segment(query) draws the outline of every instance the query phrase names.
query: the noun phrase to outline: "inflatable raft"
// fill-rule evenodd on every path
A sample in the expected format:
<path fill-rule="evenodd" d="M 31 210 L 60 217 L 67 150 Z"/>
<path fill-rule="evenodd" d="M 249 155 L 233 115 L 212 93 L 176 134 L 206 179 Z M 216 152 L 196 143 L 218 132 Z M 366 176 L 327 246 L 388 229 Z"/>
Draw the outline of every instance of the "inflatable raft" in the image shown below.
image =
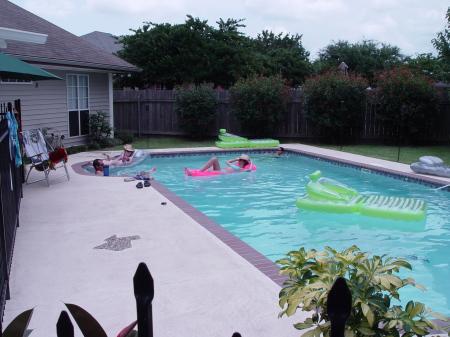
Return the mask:
<path fill-rule="evenodd" d="M 117 165 L 112 165 L 110 166 L 110 170 L 116 168 L 125 168 L 132 167 L 136 166 L 140 164 L 147 158 L 150 156 L 150 153 L 146 151 L 139 149 L 135 149 L 134 152 L 132 156 L 133 160 L 131 164 Z M 95 171 L 92 165 L 93 164 L 87 164 L 82 166 L 82 167 L 86 172 L 90 173 L 95 174 Z M 124 152 L 122 152 L 119 157 L 120 158 L 124 156 Z"/>
<path fill-rule="evenodd" d="M 280 141 L 268 138 L 266 139 L 249 139 L 228 133 L 227 133 L 225 129 L 221 129 L 219 136 L 220 141 L 216 141 L 216 146 L 220 148 L 232 148 L 265 147 L 278 147 Z"/>
<path fill-rule="evenodd" d="M 211 176 L 227 174 L 240 173 L 239 171 L 227 172 L 217 172 L 205 171 L 201 171 L 198 169 L 189 169 L 189 170 L 192 174 L 189 176 Z M 250 169 L 251 166 L 251 171 L 255 171 L 257 169 L 256 165 L 252 164 L 248 164 L 245 166 L 243 167 L 246 169 Z M 188 174 L 188 173 L 185 168 L 184 172 L 187 176 Z M 237 166 L 238 166 L 238 164 L 234 164 Z"/>
<path fill-rule="evenodd" d="M 306 186 L 306 194 L 296 200 L 296 206 L 300 209 L 311 211 L 334 213 L 358 213 L 362 215 L 379 218 L 408 221 L 421 221 L 426 216 L 427 208 L 427 203 L 423 200 L 407 198 L 381 196 L 377 195 L 373 196 L 365 197 L 346 185 L 328 178 L 321 178 L 321 172 L 317 171 L 310 175 L 311 180 Z"/>
<path fill-rule="evenodd" d="M 450 166 L 445 166 L 444 161 L 440 158 L 432 156 L 423 156 L 419 158 L 419 162 L 416 162 L 410 165 L 410 167 L 415 173 L 433 175 L 445 177 L 450 177 Z"/>

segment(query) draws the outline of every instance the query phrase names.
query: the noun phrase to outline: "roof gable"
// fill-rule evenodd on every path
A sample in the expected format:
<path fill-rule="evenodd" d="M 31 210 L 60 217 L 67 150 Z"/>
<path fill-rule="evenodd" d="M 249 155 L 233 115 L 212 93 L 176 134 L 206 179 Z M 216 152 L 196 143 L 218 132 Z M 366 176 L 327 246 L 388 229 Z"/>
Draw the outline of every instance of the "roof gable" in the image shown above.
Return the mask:
<path fill-rule="evenodd" d="M 7 49 L 1 49 L 2 52 L 16 57 L 30 63 L 36 63 L 79 67 L 95 69 L 109 70 L 117 72 L 136 72 L 140 70 L 136 67 L 114 55 L 47 21 L 6 0 L 0 0 L 0 25 L 5 28 L 15 29 L 48 35 L 47 42 L 43 45 L 23 43 L 8 42 Z"/>
<path fill-rule="evenodd" d="M 119 41 L 119 37 L 115 36 L 111 34 L 97 31 L 83 35 L 79 37 L 86 41 L 87 41 L 102 49 L 111 53 L 115 53 L 123 48 L 123 43 L 116 43 Z"/>

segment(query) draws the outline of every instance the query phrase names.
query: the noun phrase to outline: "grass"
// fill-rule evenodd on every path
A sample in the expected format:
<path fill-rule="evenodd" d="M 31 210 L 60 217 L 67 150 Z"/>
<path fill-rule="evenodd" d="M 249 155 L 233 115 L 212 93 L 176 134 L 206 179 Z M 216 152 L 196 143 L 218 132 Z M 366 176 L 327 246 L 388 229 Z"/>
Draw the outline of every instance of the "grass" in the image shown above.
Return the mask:
<path fill-rule="evenodd" d="M 307 144 L 314 146 L 371 157 L 400 163 L 409 164 L 418 161 L 419 157 L 427 155 L 441 158 L 446 163 L 450 164 L 450 145 L 414 147 L 401 147 L 400 149 L 396 146 L 374 145 L 347 145 L 341 146 L 337 145 Z M 215 140 L 210 140 L 196 141 L 177 138 L 150 138 L 139 140 L 135 139 L 132 146 L 137 149 L 157 149 L 178 148 L 215 147 Z M 119 150 L 124 149 L 122 145 L 105 150 Z"/>
<path fill-rule="evenodd" d="M 341 148 L 339 145 L 335 146 L 331 145 L 312 145 L 318 147 L 341 151 L 366 156 L 406 164 L 410 164 L 418 161 L 419 157 L 424 156 L 435 156 L 443 159 L 445 163 L 450 164 L 450 145 L 414 147 L 399 147 L 395 146 L 373 145 L 345 145 Z"/>

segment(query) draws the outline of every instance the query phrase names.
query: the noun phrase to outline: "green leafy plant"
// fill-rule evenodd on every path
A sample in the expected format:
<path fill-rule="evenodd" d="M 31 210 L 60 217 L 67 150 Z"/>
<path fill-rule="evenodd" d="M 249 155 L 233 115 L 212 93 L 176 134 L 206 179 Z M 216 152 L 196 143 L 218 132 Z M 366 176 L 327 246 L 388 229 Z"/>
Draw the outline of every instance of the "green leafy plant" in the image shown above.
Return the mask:
<path fill-rule="evenodd" d="M 88 139 L 90 143 L 97 143 L 101 147 L 105 147 L 109 145 L 109 139 L 111 138 L 111 134 L 114 129 L 110 124 L 109 119 L 109 115 L 105 112 L 97 110 L 95 114 L 89 114 L 89 123 L 90 133 Z"/>
<path fill-rule="evenodd" d="M 432 79 L 426 75 L 418 73 L 414 73 L 410 68 L 403 66 L 384 71 L 376 75 L 376 84 L 377 102 L 380 106 L 377 110 L 377 117 L 385 122 L 385 127 L 395 130 L 401 127 L 406 141 L 410 142 L 424 134 L 431 123 L 433 115 L 436 113 L 439 100 L 439 94 Z"/>
<path fill-rule="evenodd" d="M 288 109 L 288 102 L 291 96 L 287 80 L 283 79 L 281 75 L 277 75 L 266 77 L 255 74 L 246 78 L 241 78 L 229 89 L 229 98 L 233 114 L 238 123 L 242 125 L 256 136 L 261 137 L 266 137 L 271 135 L 277 125 L 277 122 L 282 121 L 286 116 Z"/>
<path fill-rule="evenodd" d="M 286 315 L 291 316 L 299 309 L 313 313 L 305 321 L 294 325 L 295 329 L 302 330 L 309 329 L 301 336 L 308 337 L 330 336 L 330 322 L 327 312 L 327 296 L 337 277 L 344 277 L 352 295 L 352 307 L 350 316 L 346 322 L 345 333 L 347 337 L 382 336 L 409 337 L 414 335 L 423 336 L 428 334 L 428 329 L 443 330 L 450 326 L 439 327 L 433 318 L 448 322 L 449 318 L 433 311 L 420 302 L 409 301 L 404 308 L 400 305 L 391 305 L 391 298 L 401 300 L 398 291 L 405 286 L 409 285 L 425 290 L 423 286 L 417 283 L 411 278 L 401 279 L 393 273 L 398 273 L 400 268 L 412 269 L 406 259 L 375 255 L 371 257 L 371 253 L 363 252 L 355 245 L 343 251 L 339 252 L 329 247 L 325 247 L 326 251 L 317 251 L 313 249 L 307 251 L 303 248 L 288 253 L 286 257 L 275 262 L 282 266 L 280 273 L 289 275 L 290 279 L 286 281 L 279 295 L 279 306 L 284 309 L 278 316 Z"/>
<path fill-rule="evenodd" d="M 98 321 L 88 312 L 84 309 L 74 304 L 64 303 L 71 314 L 81 332 L 84 337 L 107 337 L 106 333 Z M 32 329 L 27 329 L 35 309 L 29 309 L 16 316 L 5 329 L 3 332 L 3 337 L 29 337 L 33 331 Z M 133 329 L 137 326 L 137 321 L 134 321 L 120 332 L 117 337 L 138 337 L 138 331 Z"/>
<path fill-rule="evenodd" d="M 132 144 L 133 142 L 134 132 L 132 131 L 117 131 L 115 135 L 117 139 L 121 140 L 123 143 L 124 144 Z"/>
<path fill-rule="evenodd" d="M 322 75 L 318 75 L 307 79 L 302 89 L 303 101 L 307 118 L 313 122 L 319 132 L 323 135 L 327 136 L 329 141 L 336 143 L 340 136 L 341 127 L 357 127 L 364 116 L 366 99 L 366 90 L 368 87 L 368 81 L 361 77 L 353 74 L 347 75 L 337 71 L 328 71 Z"/>
<path fill-rule="evenodd" d="M 198 139 L 205 137 L 209 125 L 215 118 L 218 112 L 219 102 L 217 98 L 217 93 L 213 88 L 212 84 L 207 84 L 206 83 L 197 86 L 193 85 L 184 85 L 176 87 L 174 95 L 175 101 L 175 110 L 180 118 L 180 126 L 190 134 L 193 138 Z"/>

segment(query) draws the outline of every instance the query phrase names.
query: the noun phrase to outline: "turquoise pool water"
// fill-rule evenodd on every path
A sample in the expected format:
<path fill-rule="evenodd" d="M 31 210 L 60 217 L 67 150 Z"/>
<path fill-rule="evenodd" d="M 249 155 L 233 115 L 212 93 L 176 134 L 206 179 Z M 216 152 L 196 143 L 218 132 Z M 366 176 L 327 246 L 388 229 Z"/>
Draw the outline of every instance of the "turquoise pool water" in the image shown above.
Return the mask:
<path fill-rule="evenodd" d="M 270 157 L 253 153 L 251 157 L 259 169 L 255 172 L 206 177 L 185 177 L 183 167 L 200 168 L 210 155 L 152 158 L 131 170 L 138 171 L 156 166 L 158 170 L 154 175 L 158 181 L 270 259 L 274 261 L 282 257 L 288 252 L 300 248 L 323 250 L 327 246 L 340 250 L 356 244 L 360 249 L 379 255 L 408 258 L 413 267 L 412 271 L 405 270 L 400 276 L 406 277 L 410 276 L 427 288 L 426 293 L 408 286 L 401 294 L 402 303 L 406 304 L 408 300 L 420 301 L 443 314 L 450 315 L 450 291 L 447 284 L 449 278 L 450 228 L 450 193 L 406 181 L 391 178 L 296 155 L 280 158 Z M 372 218 L 353 214 L 333 214 L 310 212 L 297 209 L 294 201 L 305 192 L 305 186 L 309 179 L 309 174 L 316 170 L 322 170 L 322 176 L 334 179 L 356 189 L 362 194 L 367 196 L 376 194 L 417 198 L 427 201 L 429 207 L 426 219 L 420 222 L 407 222 Z M 235 155 L 217 155 L 221 163 Z M 127 172 L 123 169 L 120 174 Z"/>

